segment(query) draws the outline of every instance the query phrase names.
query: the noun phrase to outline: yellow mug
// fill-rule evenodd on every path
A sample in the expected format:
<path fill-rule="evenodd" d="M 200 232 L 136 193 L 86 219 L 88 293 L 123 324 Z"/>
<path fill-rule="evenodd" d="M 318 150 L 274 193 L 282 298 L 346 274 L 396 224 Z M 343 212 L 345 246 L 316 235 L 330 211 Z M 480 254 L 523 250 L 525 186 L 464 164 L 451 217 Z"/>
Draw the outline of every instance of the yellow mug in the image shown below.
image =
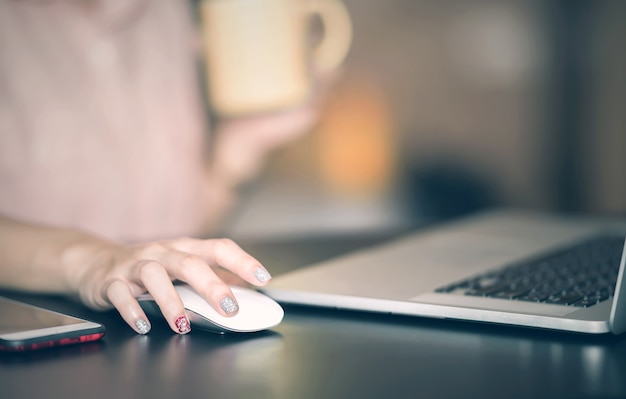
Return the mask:
<path fill-rule="evenodd" d="M 339 0 L 203 0 L 200 4 L 200 11 L 209 101 L 214 111 L 221 116 L 237 116 L 270 112 L 295 106 L 305 101 L 312 92 L 312 70 L 328 71 L 337 68 L 347 55 L 352 39 L 352 28 L 350 16 L 344 4 Z M 323 36 L 317 45 L 311 45 L 311 17 L 318 15 L 323 25 Z"/>

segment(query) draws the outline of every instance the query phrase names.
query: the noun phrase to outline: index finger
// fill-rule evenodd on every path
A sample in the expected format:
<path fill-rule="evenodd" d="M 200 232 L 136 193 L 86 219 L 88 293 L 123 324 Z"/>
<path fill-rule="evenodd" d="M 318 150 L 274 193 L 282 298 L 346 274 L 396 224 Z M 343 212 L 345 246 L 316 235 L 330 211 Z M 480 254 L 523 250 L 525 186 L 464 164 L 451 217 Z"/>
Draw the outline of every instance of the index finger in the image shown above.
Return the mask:
<path fill-rule="evenodd" d="M 271 274 L 267 270 L 258 260 L 249 254 L 233 241 L 229 239 L 211 239 L 207 240 L 193 239 L 186 239 L 175 242 L 174 246 L 177 250 L 189 253 L 193 253 L 202 258 L 211 266 L 218 266 L 228 270 L 238 275 L 249 283 L 259 286 L 266 285 L 271 278 Z"/>

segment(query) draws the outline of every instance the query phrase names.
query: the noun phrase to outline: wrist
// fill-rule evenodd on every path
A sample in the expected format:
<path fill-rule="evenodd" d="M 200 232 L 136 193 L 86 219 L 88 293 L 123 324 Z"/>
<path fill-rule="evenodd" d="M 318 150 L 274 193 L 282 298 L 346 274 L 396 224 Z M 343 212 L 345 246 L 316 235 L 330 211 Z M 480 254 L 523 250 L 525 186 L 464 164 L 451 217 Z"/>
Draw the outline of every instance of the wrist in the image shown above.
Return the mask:
<path fill-rule="evenodd" d="M 62 244 L 58 249 L 57 259 L 60 266 L 62 278 L 61 282 L 63 291 L 72 295 L 79 295 L 84 302 L 81 293 L 85 287 L 88 278 L 95 279 L 99 278 L 94 274 L 97 274 L 99 269 L 97 265 L 102 263 L 104 258 L 110 256 L 111 249 L 115 244 L 106 240 L 81 234 L 77 234 L 74 238 Z"/>

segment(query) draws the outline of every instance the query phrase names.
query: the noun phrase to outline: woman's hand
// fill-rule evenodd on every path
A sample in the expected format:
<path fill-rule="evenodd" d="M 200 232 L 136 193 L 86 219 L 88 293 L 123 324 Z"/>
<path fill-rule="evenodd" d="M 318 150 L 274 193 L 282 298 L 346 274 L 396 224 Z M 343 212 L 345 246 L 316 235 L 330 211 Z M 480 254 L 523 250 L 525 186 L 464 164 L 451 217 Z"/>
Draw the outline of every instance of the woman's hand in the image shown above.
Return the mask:
<path fill-rule="evenodd" d="M 191 328 L 183 304 L 174 287 L 173 281 L 181 281 L 187 283 L 206 299 L 211 306 L 224 316 L 234 316 L 240 308 L 227 283 L 217 275 L 225 270 L 232 273 L 248 283 L 259 286 L 265 285 L 271 277 L 265 268 L 254 258 L 229 239 L 211 239 L 205 240 L 185 238 L 140 245 L 126 246 L 110 243 L 104 245 L 89 245 L 91 263 L 85 268 L 76 272 L 71 284 L 75 286 L 82 302 L 93 309 L 104 309 L 114 306 L 126 322 L 138 333 L 145 334 L 150 330 L 150 323 L 135 297 L 148 291 L 156 301 L 172 330 L 181 334 L 188 333 Z M 77 251 L 66 251 L 66 257 L 75 257 Z M 86 254 L 84 245 L 79 251 L 81 259 Z M 74 263 L 76 258 L 69 262 Z"/>
<path fill-rule="evenodd" d="M 311 130 L 317 119 L 318 109 L 312 104 L 308 103 L 298 107 L 273 113 L 222 120 L 219 124 L 214 134 L 215 138 L 211 166 L 211 174 L 233 187 L 254 177 L 262 168 L 268 155 L 274 151 L 294 141 Z"/>
<path fill-rule="evenodd" d="M 216 176 L 223 181 L 227 181 L 233 187 L 254 177 L 262 167 L 267 156 L 274 151 L 283 147 L 312 131 L 317 122 L 329 92 L 341 74 L 341 69 L 323 71 L 313 71 L 315 84 L 310 97 L 303 103 L 284 109 L 266 113 L 227 118 L 219 118 L 216 128 L 213 133 L 214 141 L 212 150 L 211 175 Z"/>

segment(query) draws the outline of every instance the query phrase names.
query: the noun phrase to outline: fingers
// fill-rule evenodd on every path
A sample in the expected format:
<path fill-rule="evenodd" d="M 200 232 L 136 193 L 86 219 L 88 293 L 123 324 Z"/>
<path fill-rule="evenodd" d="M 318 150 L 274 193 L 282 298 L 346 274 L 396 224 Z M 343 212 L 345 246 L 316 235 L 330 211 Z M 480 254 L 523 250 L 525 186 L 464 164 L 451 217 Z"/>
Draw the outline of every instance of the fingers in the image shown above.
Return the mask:
<path fill-rule="evenodd" d="M 146 334 L 151 329 L 149 321 L 135 297 L 141 292 L 147 291 L 151 294 L 170 327 L 174 331 L 181 334 L 190 333 L 191 327 L 184 306 L 173 284 L 172 280 L 180 280 L 188 283 L 217 311 L 225 316 L 233 316 L 239 311 L 239 306 L 229 286 L 216 272 L 211 266 L 218 266 L 237 275 L 247 282 L 259 286 L 265 285 L 271 278 L 269 272 L 253 257 L 244 251 L 232 241 L 227 239 L 212 240 L 180 239 L 164 243 L 141 246 L 135 251 L 134 260 L 129 268 L 129 263 L 121 262 L 117 265 L 119 271 L 105 289 L 108 301 L 117 309 L 122 317 L 137 333 Z"/>
<path fill-rule="evenodd" d="M 141 261 L 138 267 L 141 281 L 156 302 L 170 327 L 174 331 L 181 334 L 185 334 L 191 332 L 191 326 L 183 304 L 178 294 L 175 289 L 168 273 L 165 269 L 159 262 L 152 260 Z"/>
<path fill-rule="evenodd" d="M 191 254 L 173 250 L 165 257 L 164 262 L 170 269 L 170 274 L 180 280 L 187 282 L 202 296 L 207 300 L 212 307 L 224 316 L 230 316 L 235 314 L 239 309 L 237 302 L 229 287 L 201 257 Z"/>
<path fill-rule="evenodd" d="M 181 334 L 186 334 L 192 330 L 182 302 L 173 285 L 167 272 L 159 262 L 151 260 L 139 261 L 136 266 L 139 273 L 139 280 L 152 296 L 170 327 L 174 331 Z M 147 334 L 151 328 L 149 321 L 136 299 L 133 295 L 127 282 L 118 279 L 113 281 L 107 286 L 106 293 L 108 299 L 117 310 L 125 321 L 139 334 Z"/>
<path fill-rule="evenodd" d="M 179 251 L 196 254 L 210 265 L 224 268 L 236 274 L 251 284 L 258 286 L 265 286 L 271 279 L 271 275 L 263 265 L 256 259 L 245 251 L 230 239 L 217 239 L 209 240 L 188 239 L 179 241 L 175 245 Z"/>
<path fill-rule="evenodd" d="M 297 139 L 311 130 L 317 120 L 318 110 L 307 103 L 301 106 L 280 112 L 244 118 L 222 120 L 218 126 L 216 131 L 211 171 L 214 176 L 219 176 L 219 183 L 232 187 L 242 182 L 250 179 L 258 173 L 267 157 L 271 152 Z"/>
<path fill-rule="evenodd" d="M 317 119 L 318 111 L 315 107 L 310 104 L 302 104 L 302 105 L 282 111 L 255 116 L 222 121 L 219 134 L 221 134 L 248 140 L 252 140 L 256 148 L 260 148 L 268 151 L 277 148 L 309 131 L 314 125 Z"/>
<path fill-rule="evenodd" d="M 110 302 L 117 310 L 130 327 L 140 334 L 146 334 L 150 331 L 151 326 L 145 314 L 133 295 L 132 295 L 128 286 L 126 283 L 120 280 L 115 280 L 107 286 L 106 294 Z"/>

